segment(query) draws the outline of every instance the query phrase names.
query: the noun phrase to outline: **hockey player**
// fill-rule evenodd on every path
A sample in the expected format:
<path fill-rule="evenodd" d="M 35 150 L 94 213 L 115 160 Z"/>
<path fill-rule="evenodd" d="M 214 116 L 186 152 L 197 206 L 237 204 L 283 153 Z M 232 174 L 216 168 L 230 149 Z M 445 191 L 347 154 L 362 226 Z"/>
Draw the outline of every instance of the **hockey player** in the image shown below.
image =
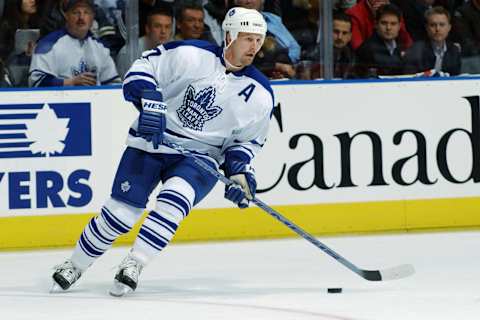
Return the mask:
<path fill-rule="evenodd" d="M 119 266 L 110 293 L 117 297 L 136 290 L 139 275 L 144 267 L 170 242 L 180 223 L 188 214 L 193 206 L 200 202 L 214 187 L 216 179 L 195 164 L 191 159 L 162 143 L 173 143 L 193 152 L 214 168 L 222 167 L 227 177 L 238 183 L 225 188 L 225 197 L 244 209 L 255 195 L 256 185 L 254 172 L 250 165 L 252 159 L 265 142 L 274 100 L 272 90 L 266 77 L 250 65 L 265 39 L 266 24 L 261 14 L 254 10 L 241 8 L 233 8 L 228 11 L 222 26 L 224 33 L 224 48 L 202 41 L 181 41 L 164 44 L 143 54 L 142 58 L 136 60 L 126 75 L 123 85 L 124 98 L 133 103 L 141 113 L 130 129 L 127 142 L 128 146 L 121 159 L 113 184 L 111 196 L 105 203 L 99 215 L 93 218 L 85 228 L 70 259 L 57 267 L 53 274 L 54 292 L 66 290 L 75 283 L 90 265 L 109 248 L 117 237 L 128 232 L 140 217 L 150 194 L 159 182 L 163 183 L 153 211 L 149 212 L 129 253 Z"/>

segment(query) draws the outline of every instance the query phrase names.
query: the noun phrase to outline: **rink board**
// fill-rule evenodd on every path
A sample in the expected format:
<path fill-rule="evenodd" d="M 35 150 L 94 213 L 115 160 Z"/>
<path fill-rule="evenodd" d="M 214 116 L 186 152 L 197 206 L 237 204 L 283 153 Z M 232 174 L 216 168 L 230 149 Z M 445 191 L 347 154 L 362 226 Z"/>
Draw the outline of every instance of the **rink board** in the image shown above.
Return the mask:
<path fill-rule="evenodd" d="M 318 235 L 371 233 L 376 232 L 394 232 L 449 229 L 456 228 L 469 228 L 473 226 L 480 226 L 478 211 L 480 207 L 480 197 L 475 198 L 426 200 L 332 204 L 296 206 L 275 206 L 276 210 L 311 234 Z M 182 222 L 182 226 L 172 242 L 250 239 L 292 237 L 294 233 L 280 222 L 258 208 L 250 208 L 243 211 L 233 208 L 193 210 L 189 217 Z M 74 245 L 84 227 L 93 215 L 71 215 L 37 216 L 29 216 L 6 218 L 0 218 L 0 249 L 18 249 L 50 247 L 62 247 Z M 119 238 L 115 244 L 131 244 L 138 232 L 140 221 L 128 234 Z"/>
<path fill-rule="evenodd" d="M 268 141 L 255 163 L 261 199 L 312 234 L 326 234 L 480 227 L 480 126 L 479 79 L 424 81 L 275 83 L 276 107 Z M 119 87 L 105 87 L 92 90 L 0 90 L 0 164 L 0 248 L 24 248 L 73 245 L 89 219 L 97 212 L 109 194 L 111 182 L 122 151 L 129 125 L 137 117 L 134 108 L 125 103 Z M 265 213 L 255 207 L 241 212 L 223 199 L 223 187 L 219 184 L 183 224 L 174 241 L 259 238 L 293 236 L 293 232 Z M 31 145 L 10 138 L 9 126 L 20 122 L 26 126 Z M 35 125 L 50 128 L 47 136 L 34 130 Z M 118 242 L 130 243 L 136 230 Z"/>

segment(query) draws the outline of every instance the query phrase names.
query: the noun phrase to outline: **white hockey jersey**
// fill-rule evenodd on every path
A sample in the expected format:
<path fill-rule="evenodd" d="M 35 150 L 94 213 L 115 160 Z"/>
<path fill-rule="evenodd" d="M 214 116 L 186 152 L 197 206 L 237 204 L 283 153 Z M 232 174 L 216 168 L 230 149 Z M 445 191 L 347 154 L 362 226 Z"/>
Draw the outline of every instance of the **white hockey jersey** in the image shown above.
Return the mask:
<path fill-rule="evenodd" d="M 49 34 L 40 40 L 37 45 L 31 61 L 29 76 L 29 85 L 33 87 L 42 86 L 63 86 L 63 80 L 77 75 L 84 72 L 91 72 L 97 75 L 97 85 L 101 85 L 108 84 L 120 81 L 113 59 L 110 56 L 110 51 L 89 33 L 86 38 L 81 40 L 73 37 L 64 28 Z"/>
<path fill-rule="evenodd" d="M 226 72 L 225 62 L 223 58 L 223 48 L 203 41 L 189 40 L 171 42 L 143 53 L 142 58 L 136 60 L 126 75 L 123 85 L 124 97 L 140 108 L 141 91 L 145 89 L 156 89 L 162 92 L 167 108 L 167 129 L 165 133 L 165 140 L 213 159 L 219 164 L 223 163 L 226 150 L 241 153 L 242 158 L 251 160 L 265 142 L 274 103 L 273 93 L 268 79 L 253 66 L 249 66 L 237 72 Z M 127 142 L 129 146 L 149 152 L 176 153 L 173 149 L 163 146 L 153 150 L 153 145 L 137 135 L 138 119 L 132 125 Z"/>

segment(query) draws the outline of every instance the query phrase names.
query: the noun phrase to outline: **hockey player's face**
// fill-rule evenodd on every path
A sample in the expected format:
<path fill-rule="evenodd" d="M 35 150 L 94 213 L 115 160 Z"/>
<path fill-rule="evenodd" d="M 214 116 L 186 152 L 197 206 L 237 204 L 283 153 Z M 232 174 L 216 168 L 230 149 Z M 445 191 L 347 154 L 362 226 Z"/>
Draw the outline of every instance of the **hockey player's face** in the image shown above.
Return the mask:
<path fill-rule="evenodd" d="M 250 65 L 253 61 L 257 53 L 260 49 L 262 44 L 263 37 L 261 35 L 252 33 L 246 33 L 240 32 L 238 35 L 236 40 L 232 43 L 230 48 L 228 48 L 232 50 L 232 58 L 234 65 L 241 66 L 245 66 Z"/>
<path fill-rule="evenodd" d="M 69 32 L 74 36 L 78 38 L 83 39 L 87 34 L 93 24 L 94 14 L 93 10 L 87 5 L 77 5 L 65 13 L 66 27 Z"/>

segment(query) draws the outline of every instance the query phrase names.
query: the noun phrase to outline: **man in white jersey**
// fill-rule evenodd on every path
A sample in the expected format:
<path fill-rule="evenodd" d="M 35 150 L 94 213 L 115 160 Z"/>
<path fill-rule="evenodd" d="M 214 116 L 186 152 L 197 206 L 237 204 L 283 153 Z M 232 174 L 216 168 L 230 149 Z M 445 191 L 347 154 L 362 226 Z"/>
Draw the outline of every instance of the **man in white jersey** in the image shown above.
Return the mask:
<path fill-rule="evenodd" d="M 143 212 L 150 194 L 159 183 L 163 182 L 154 210 L 149 213 L 142 225 L 133 247 L 118 269 L 110 293 L 117 297 L 136 290 L 139 273 L 172 239 L 180 223 L 188 214 L 193 206 L 200 202 L 212 189 L 216 183 L 216 178 L 199 167 L 192 159 L 181 154 L 167 145 L 172 143 L 189 150 L 214 168 L 222 167 L 226 176 L 237 183 L 225 188 L 225 197 L 244 209 L 255 195 L 256 181 L 250 162 L 265 142 L 274 103 L 273 92 L 266 77 L 251 65 L 256 54 L 262 46 L 266 31 L 266 24 L 261 14 L 254 10 L 242 8 L 233 8 L 228 11 L 223 24 L 225 47 L 219 47 L 210 43 L 196 40 L 171 42 L 144 53 L 141 59 L 136 60 L 126 75 L 123 85 L 125 99 L 132 102 L 141 113 L 130 129 L 127 142 L 128 146 L 121 159 L 113 184 L 111 196 L 105 203 L 99 215 L 91 220 L 84 230 L 70 259 L 57 267 L 53 275 L 54 285 L 53 291 L 67 290 L 99 256 L 103 254 L 117 237 L 129 231 Z"/>
<path fill-rule="evenodd" d="M 65 28 L 50 33 L 39 41 L 32 57 L 29 74 L 29 85 L 33 87 L 56 86 L 89 86 L 111 84 L 120 81 L 114 62 L 110 55 L 110 51 L 94 37 L 90 31 L 94 18 L 94 5 L 92 0 L 67 0 L 64 5 L 65 13 Z"/>

